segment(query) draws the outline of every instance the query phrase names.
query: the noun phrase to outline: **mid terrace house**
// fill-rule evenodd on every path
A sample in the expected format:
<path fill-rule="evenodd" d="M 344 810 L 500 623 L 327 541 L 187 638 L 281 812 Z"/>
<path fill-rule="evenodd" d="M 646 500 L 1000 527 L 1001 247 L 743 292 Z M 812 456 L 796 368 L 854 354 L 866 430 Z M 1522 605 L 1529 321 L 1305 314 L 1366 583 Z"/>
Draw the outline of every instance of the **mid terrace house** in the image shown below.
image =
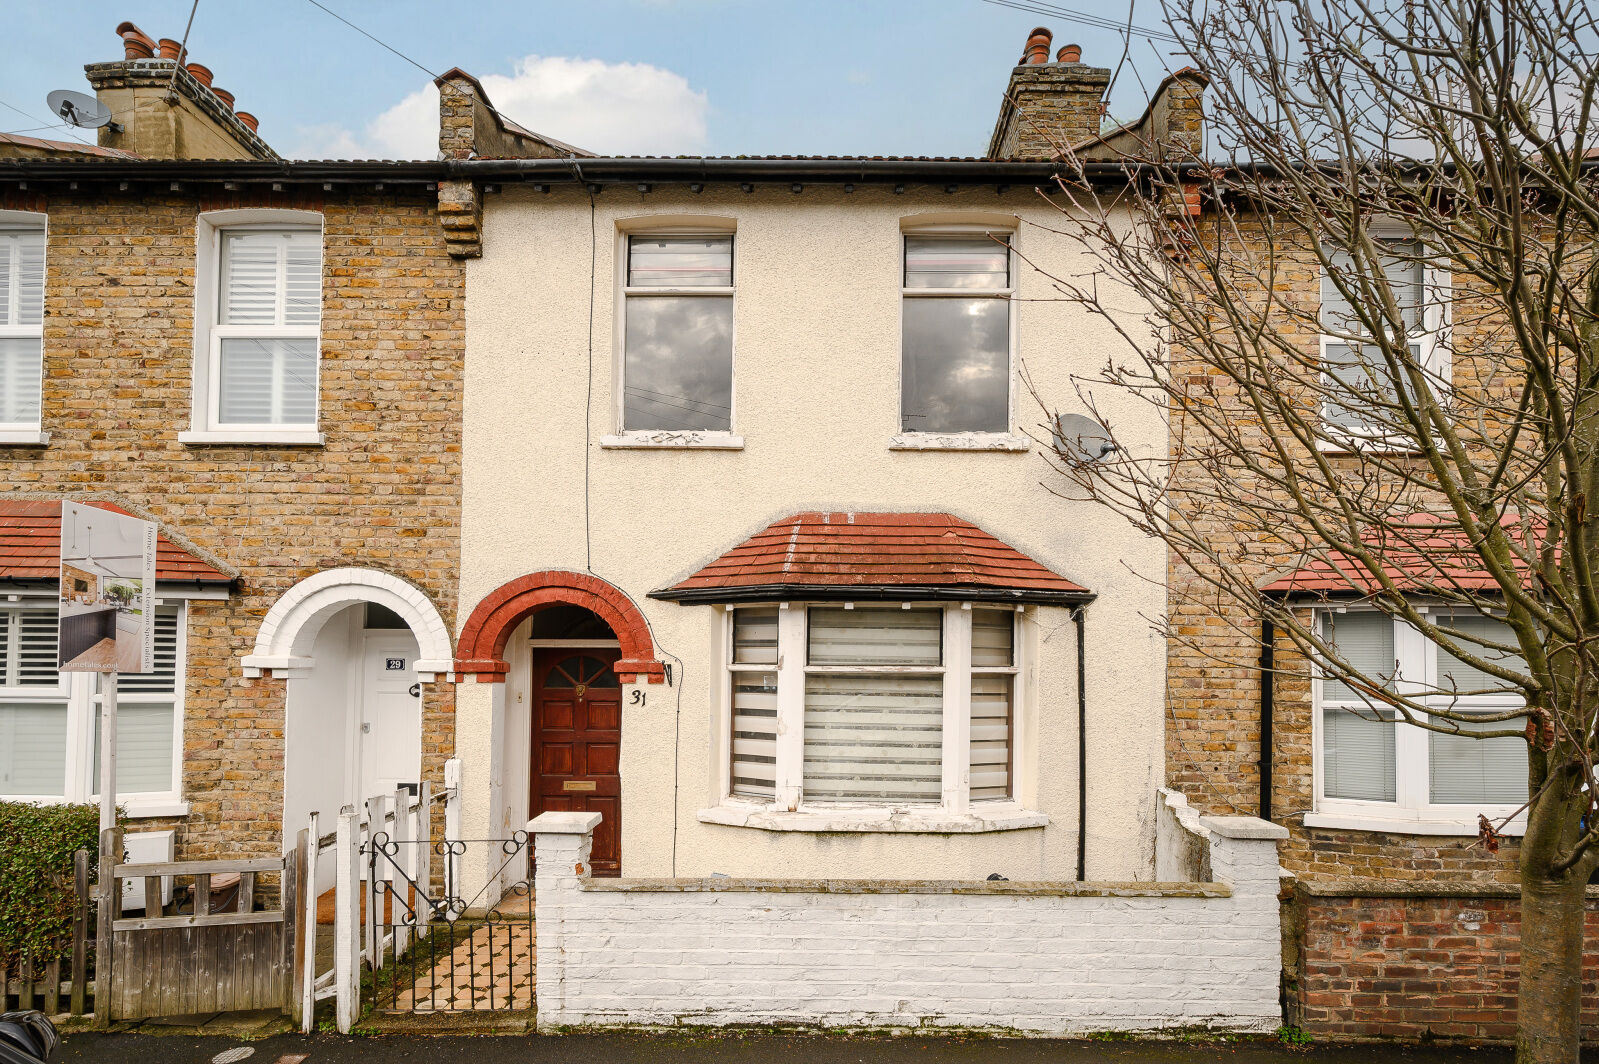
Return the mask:
<path fill-rule="evenodd" d="M 128 23 L 117 28 L 122 59 L 88 64 L 84 74 L 113 117 L 97 145 L 0 136 L 0 496 L 0 796 L 46 802 L 95 799 L 96 677 L 56 673 L 54 609 L 59 505 L 65 499 L 117 509 L 156 521 L 163 535 L 158 584 L 158 672 L 123 678 L 118 784 L 130 838 L 171 839 L 185 859 L 279 853 L 286 822 L 303 828 L 306 814 L 440 775 L 452 742 L 453 688 L 448 684 L 457 564 L 464 317 L 463 274 L 437 221 L 437 177 L 431 164 L 293 164 L 280 159 L 216 73 Z"/>

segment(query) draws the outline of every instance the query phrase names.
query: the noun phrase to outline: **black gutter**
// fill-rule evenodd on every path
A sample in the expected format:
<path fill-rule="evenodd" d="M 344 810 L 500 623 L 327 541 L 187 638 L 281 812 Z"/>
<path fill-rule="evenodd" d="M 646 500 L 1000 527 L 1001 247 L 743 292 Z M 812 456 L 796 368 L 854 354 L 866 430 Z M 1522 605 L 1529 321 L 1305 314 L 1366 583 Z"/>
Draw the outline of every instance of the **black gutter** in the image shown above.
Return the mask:
<path fill-rule="evenodd" d="M 1264 617 L 1261 624 L 1259 754 L 1258 764 L 1259 778 L 1259 818 L 1269 821 L 1272 817 L 1274 692 L 1274 655 L 1275 631 L 1273 621 Z"/>
<path fill-rule="evenodd" d="M 791 601 L 963 601 L 1006 604 L 1023 603 L 1056 606 L 1080 606 L 1093 601 L 1097 597 L 1090 591 L 1052 591 L 953 585 L 823 585 L 776 583 L 739 587 L 677 589 L 669 588 L 649 592 L 648 597 L 688 605 Z"/>
<path fill-rule="evenodd" d="M 0 181 L 225 181 L 243 184 L 282 183 L 340 183 L 431 184 L 443 180 L 593 184 L 671 182 L 755 183 L 760 182 L 874 183 L 1043 184 L 1067 172 L 1064 167 L 1045 161 L 966 159 L 806 158 L 611 158 L 484 159 L 431 161 L 335 160 L 252 160 L 0 159 Z M 1085 176 L 1121 181 L 1144 166 L 1114 162 L 1086 163 Z"/>
<path fill-rule="evenodd" d="M 1077 878 L 1079 882 L 1086 881 L 1086 839 L 1088 790 L 1086 773 L 1087 759 L 1086 727 L 1087 723 L 1085 628 L 1085 609 L 1080 606 L 1074 612 L 1077 648 L 1078 740 L 1078 823 L 1077 846 Z"/>

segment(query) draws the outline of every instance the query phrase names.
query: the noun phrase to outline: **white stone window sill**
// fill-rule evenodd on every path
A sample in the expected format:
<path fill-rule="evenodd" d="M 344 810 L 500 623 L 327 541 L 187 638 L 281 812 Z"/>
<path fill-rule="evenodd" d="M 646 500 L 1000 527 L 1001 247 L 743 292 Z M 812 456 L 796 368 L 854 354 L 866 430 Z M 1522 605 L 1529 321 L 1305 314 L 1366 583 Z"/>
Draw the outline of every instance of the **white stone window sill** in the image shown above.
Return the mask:
<path fill-rule="evenodd" d="M 961 433 L 927 433 L 909 432 L 892 436 L 889 442 L 889 449 L 899 451 L 983 451 L 1020 453 L 1031 450 L 1031 441 L 1027 437 L 1008 433 L 971 432 Z"/>
<path fill-rule="evenodd" d="M 745 441 L 742 436 L 724 432 L 670 431 L 654 432 L 628 432 L 603 436 L 601 440 L 602 449 L 691 449 L 714 450 L 743 450 Z"/>
<path fill-rule="evenodd" d="M 315 430 L 189 430 L 178 433 L 178 442 L 189 445 L 210 445 L 291 446 L 324 446 L 325 434 Z"/>
<path fill-rule="evenodd" d="M 1480 833 L 1475 814 L 1459 818 L 1447 817 L 1433 817 L 1429 818 L 1400 816 L 1388 817 L 1363 813 L 1321 812 L 1304 814 L 1303 823 L 1306 828 L 1340 829 L 1414 835 L 1474 837 Z M 1517 818 L 1499 830 L 1502 835 L 1519 837 L 1525 833 L 1525 819 Z M 1488 813 L 1496 823 L 1499 818 Z"/>
<path fill-rule="evenodd" d="M 766 804 L 729 801 L 721 805 L 700 810 L 697 819 L 704 823 L 772 831 L 878 833 L 947 833 L 970 834 L 1043 827 L 1049 824 L 1048 814 L 1026 810 L 1012 803 L 974 806 L 967 814 L 956 814 L 939 809 L 827 806 L 803 808 L 796 812 L 780 811 Z"/>
<path fill-rule="evenodd" d="M 50 440 L 50 433 L 37 430 L 0 430 L 0 445 L 23 446 L 47 446 Z"/>

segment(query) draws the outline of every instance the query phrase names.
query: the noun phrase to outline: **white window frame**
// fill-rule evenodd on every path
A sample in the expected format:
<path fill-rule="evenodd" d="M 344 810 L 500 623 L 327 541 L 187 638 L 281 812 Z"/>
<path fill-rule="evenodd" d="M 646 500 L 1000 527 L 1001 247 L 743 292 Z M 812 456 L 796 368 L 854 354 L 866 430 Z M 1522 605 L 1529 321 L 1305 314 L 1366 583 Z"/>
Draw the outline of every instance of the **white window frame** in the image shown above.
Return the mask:
<path fill-rule="evenodd" d="M 1448 344 L 1452 282 L 1451 273 L 1426 264 L 1422 276 L 1422 309 L 1420 332 L 1404 340 L 1418 343 L 1420 362 L 1428 376 L 1436 398 L 1447 406 L 1452 390 L 1452 361 Z M 1368 423 L 1357 426 L 1334 426 L 1327 416 L 1327 403 L 1324 399 L 1319 412 L 1329 437 L 1318 441 L 1318 448 L 1324 451 L 1385 450 L 1404 451 L 1414 446 L 1409 441 L 1388 439 L 1382 427 Z M 1381 241 L 1412 241 L 1422 244 L 1424 256 L 1428 249 L 1420 237 L 1401 222 L 1385 222 L 1373 227 L 1372 236 Z M 1321 367 L 1328 366 L 1328 347 L 1347 346 L 1348 342 L 1322 332 L 1318 332 L 1318 357 Z M 1321 284 L 1326 270 L 1317 268 L 1317 328 L 1322 323 Z M 1323 385 L 1332 385 L 1332 376 L 1324 368 L 1322 374 Z"/>
<path fill-rule="evenodd" d="M 612 431 L 601 438 L 601 447 L 609 449 L 674 449 L 741 450 L 745 444 L 738 423 L 738 329 L 739 239 L 736 225 L 731 219 L 669 216 L 625 219 L 618 223 L 615 251 L 615 295 L 612 418 Z M 625 427 L 626 310 L 629 298 L 672 297 L 730 297 L 733 317 L 730 360 L 730 406 L 728 430 L 630 430 Z M 630 239 L 637 236 L 729 237 L 732 241 L 732 286 L 634 287 L 628 284 L 630 268 Z"/>
<path fill-rule="evenodd" d="M 0 325 L 0 339 L 35 339 L 39 342 L 38 368 L 41 390 L 40 419 L 32 422 L 0 422 L 0 445 L 43 445 L 48 443 L 50 437 L 42 430 L 43 418 L 42 388 L 44 369 L 44 324 L 42 313 L 39 325 Z M 12 237 L 21 232 L 38 232 L 44 234 L 45 276 L 48 281 L 49 236 L 48 217 L 44 212 L 0 210 L 0 239 Z M 11 292 L 11 284 L 0 286 L 0 293 Z"/>
<path fill-rule="evenodd" d="M 1028 729 L 1022 725 L 1030 712 L 1028 637 L 1033 620 L 1031 608 L 987 603 L 909 600 L 901 602 L 800 601 L 738 604 L 721 607 L 713 643 L 719 664 L 711 806 L 699 812 L 701 822 L 789 831 L 936 832 L 966 833 L 1040 827 L 1049 823 L 1048 815 L 1026 809 L 1019 798 L 1026 784 L 1021 770 L 1028 757 Z M 940 675 L 943 681 L 941 801 L 934 803 L 892 804 L 844 801 L 807 801 L 803 796 L 805 687 L 807 675 L 863 672 L 906 675 Z M 939 609 L 942 613 L 943 664 L 936 666 L 817 666 L 808 663 L 808 616 L 811 607 L 866 609 Z M 979 667 L 975 672 L 1011 675 L 1009 798 L 970 800 L 970 701 L 972 609 L 1010 610 L 1014 615 L 1012 665 Z M 777 673 L 776 787 L 774 801 L 731 793 L 732 682 L 740 673 Z M 776 607 L 779 657 L 776 664 L 732 664 L 734 611 Z"/>
<path fill-rule="evenodd" d="M 889 440 L 890 451 L 972 451 L 1027 452 L 1032 442 L 1016 430 L 1019 347 L 1019 228 L 1014 217 L 1006 216 L 992 220 L 953 221 L 912 218 L 902 219 L 897 260 L 900 318 L 896 371 L 897 386 L 893 414 L 894 431 Z M 917 432 L 904 430 L 902 421 L 905 354 L 904 308 L 909 298 L 988 298 L 1003 299 L 1007 306 L 1007 399 L 1006 428 L 1002 431 Z M 968 236 L 1004 233 L 1008 246 L 1008 287 L 1003 290 L 910 288 L 905 285 L 907 238 L 937 236 Z"/>
<path fill-rule="evenodd" d="M 1325 792 L 1324 773 L 1325 762 L 1323 713 L 1328 701 L 1324 694 L 1325 681 L 1321 669 L 1313 666 L 1311 680 L 1312 713 L 1314 811 L 1305 815 L 1305 827 L 1344 828 L 1435 835 L 1477 835 L 1479 814 L 1496 821 L 1517 812 L 1519 805 L 1434 803 L 1430 801 L 1430 731 L 1396 719 L 1395 723 L 1395 802 L 1328 797 Z M 1395 618 L 1394 639 L 1397 691 L 1429 703 L 1443 703 L 1446 696 L 1426 694 L 1436 689 L 1439 648 L 1410 623 Z M 1490 712 L 1519 707 L 1523 700 L 1509 695 L 1458 697 L 1449 700 L 1456 710 Z M 1525 811 L 1516 815 L 1502 831 L 1516 836 L 1525 832 Z M 1316 624 L 1324 625 L 1329 614 L 1353 611 L 1317 609 Z"/>
<path fill-rule="evenodd" d="M 322 214 L 315 211 L 260 208 L 206 212 L 197 217 L 191 429 L 179 433 L 179 442 L 187 444 L 318 446 L 325 444 L 325 434 L 319 431 L 320 417 L 321 317 L 316 326 L 233 326 L 218 324 L 224 234 L 239 231 L 316 231 L 322 250 L 323 273 L 326 277 L 326 244 Z M 238 335 L 314 338 L 318 341 L 316 407 L 313 423 L 302 425 L 229 425 L 219 420 L 220 340 Z M 326 282 L 322 285 L 325 310 Z"/>
<path fill-rule="evenodd" d="M 0 686 L 0 705 L 41 701 L 60 702 L 66 714 L 65 740 L 64 793 L 59 795 L 0 795 L 0 800 L 48 804 L 98 802 L 98 780 L 94 778 L 95 715 L 100 702 L 99 674 L 80 672 L 62 672 L 55 687 Z M 164 593 L 157 600 L 158 606 L 177 606 L 176 666 L 173 695 L 172 776 L 169 787 L 160 791 L 118 792 L 118 803 L 131 818 L 187 815 L 190 804 L 182 799 L 183 735 L 187 673 L 187 633 L 189 614 L 186 598 Z M 0 609 L 22 609 L 55 614 L 58 602 L 54 594 L 35 594 L 8 595 L 9 601 L 0 602 Z M 162 694 L 119 692 L 118 704 L 156 703 L 168 701 Z"/>

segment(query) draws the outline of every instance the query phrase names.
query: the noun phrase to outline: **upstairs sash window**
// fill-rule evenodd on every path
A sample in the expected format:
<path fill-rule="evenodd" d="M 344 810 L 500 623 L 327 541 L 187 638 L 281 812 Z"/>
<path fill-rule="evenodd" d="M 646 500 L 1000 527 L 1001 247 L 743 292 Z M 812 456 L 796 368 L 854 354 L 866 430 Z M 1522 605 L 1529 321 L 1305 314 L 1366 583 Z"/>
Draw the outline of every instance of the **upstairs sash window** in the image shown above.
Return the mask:
<path fill-rule="evenodd" d="M 0 221 L 0 430 L 24 431 L 37 430 L 41 426 L 42 396 L 43 310 L 46 234 L 42 221 L 38 226 L 16 227 Z"/>
<path fill-rule="evenodd" d="M 1011 330 L 1010 324 L 1012 283 L 1009 233 L 953 233 L 907 234 L 904 238 L 902 309 L 901 429 L 905 433 L 1009 432 L 1010 424 Z"/>
<path fill-rule="evenodd" d="M 317 415 L 320 310 L 322 301 L 322 252 L 320 231 L 299 229 L 239 229 L 220 232 L 216 320 L 211 329 L 212 417 L 213 427 L 249 429 L 275 428 L 314 429 Z"/>
<path fill-rule="evenodd" d="M 624 294 L 624 334 L 620 421 L 623 432 L 730 432 L 732 428 L 733 389 L 733 320 L 734 288 L 732 235 L 640 234 L 627 237 L 627 261 Z"/>

